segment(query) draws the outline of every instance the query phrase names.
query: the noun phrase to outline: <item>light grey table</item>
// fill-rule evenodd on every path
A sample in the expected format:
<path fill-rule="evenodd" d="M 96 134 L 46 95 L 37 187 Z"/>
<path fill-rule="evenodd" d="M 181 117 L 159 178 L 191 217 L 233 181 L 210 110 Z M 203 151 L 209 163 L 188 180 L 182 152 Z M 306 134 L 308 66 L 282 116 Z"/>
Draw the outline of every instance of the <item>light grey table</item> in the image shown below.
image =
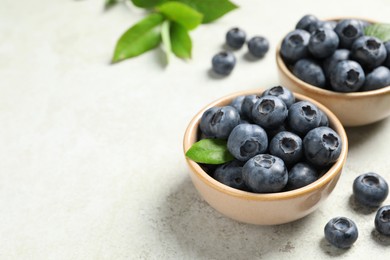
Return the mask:
<path fill-rule="evenodd" d="M 66 1 L 27 1 L 1 0 L 0 16 L 0 259 L 12 259 L 325 259 L 335 257 L 342 259 L 386 259 L 390 251 L 390 239 L 379 238 L 373 230 L 373 213 L 358 208 L 350 201 L 352 180 L 359 174 L 369 171 L 376 171 L 390 180 L 390 162 L 389 158 L 390 120 L 361 128 L 347 129 L 350 143 L 350 151 L 343 174 L 333 194 L 315 213 L 294 223 L 269 227 L 241 224 L 222 216 L 203 201 L 191 183 L 182 150 L 182 136 L 191 117 L 202 107 L 220 96 L 240 90 L 272 86 L 278 84 L 274 54 L 277 43 L 295 24 L 302 15 L 311 13 L 323 18 L 339 16 L 362 16 L 388 22 L 389 0 L 325 1 L 234 1 L 242 7 L 214 23 L 200 27 L 191 34 L 194 41 L 193 59 L 189 62 L 173 59 L 168 67 L 163 66 L 161 49 L 116 65 L 109 65 L 116 39 L 132 24 L 143 17 L 144 11 L 120 5 L 104 13 L 102 0 Z M 247 30 L 248 35 L 264 35 L 269 39 L 272 47 L 264 59 L 255 62 L 245 57 L 246 48 L 237 52 L 237 66 L 231 76 L 221 79 L 212 78 L 209 73 L 211 56 L 222 49 L 225 32 L 235 25 Z M 328 245 L 323 238 L 323 227 L 330 218 L 341 215 L 354 219 L 359 226 L 360 238 L 350 250 L 338 250 Z"/>

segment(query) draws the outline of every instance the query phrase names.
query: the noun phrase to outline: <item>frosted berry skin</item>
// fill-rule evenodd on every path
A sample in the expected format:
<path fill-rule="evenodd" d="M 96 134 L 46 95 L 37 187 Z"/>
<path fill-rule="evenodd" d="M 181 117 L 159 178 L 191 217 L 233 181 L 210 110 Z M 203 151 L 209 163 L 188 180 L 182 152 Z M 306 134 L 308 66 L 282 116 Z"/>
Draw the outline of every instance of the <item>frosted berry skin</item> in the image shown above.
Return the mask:
<path fill-rule="evenodd" d="M 304 58 L 308 57 L 309 52 L 308 51 L 308 46 L 310 37 L 310 33 L 304 30 L 298 29 L 288 33 L 282 42 L 280 51 L 281 55 L 285 62 L 289 64 L 293 64 L 297 61 Z"/>
<path fill-rule="evenodd" d="M 287 117 L 288 113 L 287 107 L 283 101 L 279 98 L 274 96 L 264 96 L 259 98 L 253 106 L 252 111 L 252 120 L 257 124 L 266 129 L 274 128 L 280 125 L 284 122 Z"/>
<path fill-rule="evenodd" d="M 246 32 L 241 29 L 236 27 L 229 30 L 226 35 L 226 44 L 230 47 L 234 49 L 239 49 L 244 45 L 246 38 Z"/>
<path fill-rule="evenodd" d="M 339 92 L 355 92 L 359 90 L 363 85 L 365 81 L 365 74 L 360 64 L 354 61 L 350 60 L 344 60 L 337 63 L 336 67 L 331 71 L 330 76 L 330 81 L 332 89 Z"/>
<path fill-rule="evenodd" d="M 375 68 L 379 66 L 386 60 L 387 54 L 386 49 L 382 41 L 375 37 L 369 36 L 361 36 L 354 42 L 351 48 L 351 58 L 356 61 L 364 68 L 369 70 Z"/>
<path fill-rule="evenodd" d="M 243 163 L 237 160 L 232 161 L 219 166 L 215 171 L 214 174 L 214 178 L 218 181 L 230 187 L 235 188 L 241 190 L 248 190 L 243 180 L 242 175 L 242 169 Z"/>
<path fill-rule="evenodd" d="M 234 107 L 230 106 L 226 106 L 222 107 L 214 107 L 210 108 L 204 112 L 201 118 L 200 124 L 200 128 L 202 132 L 206 137 L 213 138 L 220 138 L 225 139 L 229 136 L 231 131 L 239 124 L 240 120 L 240 116 L 238 112 Z"/>
<path fill-rule="evenodd" d="M 319 175 L 316 169 L 310 165 L 309 164 L 300 162 L 300 163 L 295 164 L 289 171 L 288 176 L 288 182 L 286 188 L 288 190 L 292 190 L 300 188 L 308 185 L 312 183 L 317 180 Z"/>
<path fill-rule="evenodd" d="M 380 233 L 387 236 L 390 236 L 390 205 L 386 205 L 378 209 L 378 210 L 376 214 L 375 219 L 374 221 L 376 230 Z"/>
<path fill-rule="evenodd" d="M 233 53 L 228 51 L 224 51 L 217 54 L 213 56 L 212 61 L 212 68 L 214 72 L 220 75 L 226 76 L 230 74 L 234 68 L 236 63 L 236 59 Z"/>
<path fill-rule="evenodd" d="M 269 49 L 269 41 L 265 38 L 261 36 L 255 36 L 249 40 L 247 44 L 250 55 L 251 53 L 254 57 L 258 58 L 261 58 L 265 56 Z"/>
<path fill-rule="evenodd" d="M 272 139 L 269 145 L 269 150 L 271 154 L 278 157 L 282 159 L 287 166 L 290 166 L 300 161 L 303 156 L 303 150 L 302 139 L 297 135 L 293 133 L 286 131 L 282 131 L 275 135 Z"/>
<path fill-rule="evenodd" d="M 252 120 L 252 110 L 253 106 L 260 97 L 261 96 L 255 95 L 246 95 L 244 99 L 242 104 L 241 109 L 243 119 Z"/>
<path fill-rule="evenodd" d="M 332 29 L 323 28 L 319 28 L 313 32 L 310 37 L 308 48 L 311 54 L 315 57 L 319 59 L 325 58 L 331 56 L 336 50 L 339 44 L 339 39 L 337 35 Z"/>
<path fill-rule="evenodd" d="M 335 68 L 338 62 L 344 60 L 348 60 L 350 55 L 350 51 L 346 49 L 338 49 L 329 57 L 325 59 L 322 65 L 323 66 L 323 70 L 325 74 L 326 78 L 328 78 L 329 79 L 331 71 Z"/>
<path fill-rule="evenodd" d="M 300 101 L 295 103 L 289 108 L 287 121 L 289 125 L 293 132 L 299 134 L 297 135 L 304 136 L 308 132 L 313 129 L 319 126 L 321 121 L 321 115 L 318 108 L 310 102 L 306 101 Z"/>
<path fill-rule="evenodd" d="M 387 67 L 383 66 L 380 66 L 375 69 L 366 75 L 366 79 L 362 88 L 360 89 L 363 91 L 369 91 L 379 89 L 388 86 L 390 86 L 390 71 Z"/>
<path fill-rule="evenodd" d="M 354 41 L 360 37 L 363 36 L 363 29 L 361 21 L 354 19 L 345 19 L 338 22 L 334 30 L 338 36 L 340 41 L 340 47 L 343 48 L 350 49 Z"/>
<path fill-rule="evenodd" d="M 318 62 L 312 59 L 299 59 L 295 64 L 292 70 L 292 72 L 295 76 L 304 81 L 310 84 L 321 88 L 325 88 L 326 84 L 326 78 L 324 72 L 322 68 Z"/>
<path fill-rule="evenodd" d="M 325 237 L 328 242 L 337 247 L 343 249 L 350 248 L 355 242 L 358 238 L 358 229 L 355 223 L 351 219 L 344 217 L 337 217 L 330 220 L 325 226 L 324 231 Z"/>
<path fill-rule="evenodd" d="M 300 19 L 296 25 L 295 29 L 301 29 L 311 33 L 314 31 L 319 27 L 320 23 L 320 22 L 316 16 L 310 14 L 306 14 L 308 15 L 305 15 Z"/>
<path fill-rule="evenodd" d="M 370 172 L 371 173 L 366 173 L 359 176 L 354 180 L 353 185 L 353 192 L 355 200 L 360 204 L 369 207 L 379 207 L 382 203 L 387 197 L 389 192 L 389 188 L 387 183 L 385 179 L 376 173 Z"/>
<path fill-rule="evenodd" d="M 286 105 L 288 109 L 295 101 L 295 97 L 293 93 L 288 89 L 282 86 L 275 86 L 268 89 L 263 92 L 262 96 L 267 96 L 269 95 L 279 97 Z"/>

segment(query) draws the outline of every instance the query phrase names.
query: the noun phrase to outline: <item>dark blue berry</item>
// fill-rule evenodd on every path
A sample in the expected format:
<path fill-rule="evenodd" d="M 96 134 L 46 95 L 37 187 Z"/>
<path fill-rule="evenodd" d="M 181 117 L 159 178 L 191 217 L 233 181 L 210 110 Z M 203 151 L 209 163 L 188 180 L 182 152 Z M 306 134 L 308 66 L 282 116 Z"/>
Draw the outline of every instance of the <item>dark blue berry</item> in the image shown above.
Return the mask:
<path fill-rule="evenodd" d="M 278 157 L 283 160 L 286 165 L 290 166 L 300 161 L 303 156 L 303 150 L 302 139 L 297 135 L 293 133 L 286 131 L 282 131 L 275 135 L 272 139 L 269 145 L 269 150 L 271 154 Z"/>
<path fill-rule="evenodd" d="M 358 230 L 356 225 L 351 219 L 344 217 L 337 217 L 330 220 L 326 225 L 324 229 L 325 237 L 328 242 L 333 245 L 339 248 L 347 248 L 351 247 L 358 237 Z"/>
<path fill-rule="evenodd" d="M 353 193 L 356 201 L 361 204 L 368 207 L 377 207 L 381 205 L 383 201 L 387 198 L 389 192 L 389 188 L 387 183 L 384 178 L 377 174 L 372 172 L 366 173 L 359 176 L 354 180 L 353 185 Z"/>
<path fill-rule="evenodd" d="M 268 89 L 263 92 L 262 96 L 265 96 L 269 95 L 279 97 L 286 105 L 288 109 L 295 101 L 295 97 L 293 93 L 288 89 L 282 86 L 275 86 Z"/>
<path fill-rule="evenodd" d="M 384 43 L 385 49 L 386 47 L 387 57 L 383 64 L 385 66 L 388 68 L 390 68 L 390 41 L 388 41 Z"/>
<path fill-rule="evenodd" d="M 279 192 L 284 188 L 287 183 L 288 177 L 288 173 L 283 161 L 279 158 L 271 155 L 265 154 L 259 154 L 247 161 L 243 167 L 243 177 L 244 181 L 249 188 L 253 191 L 257 193 Z"/>
<path fill-rule="evenodd" d="M 340 47 L 343 48 L 350 49 L 355 40 L 362 36 L 364 34 L 362 26 L 362 24 L 359 20 L 353 19 L 345 19 L 338 22 L 334 30 L 337 34 L 340 40 Z"/>
<path fill-rule="evenodd" d="M 334 30 L 337 24 L 337 22 L 335 21 L 319 21 L 318 23 L 318 27 L 316 28 L 324 28 Z"/>
<path fill-rule="evenodd" d="M 283 101 L 279 98 L 275 96 L 264 96 L 259 98 L 253 106 L 252 111 L 252 120 L 257 124 L 264 128 L 268 129 L 276 127 L 280 125 L 284 122 L 287 117 L 288 113 L 287 107 Z"/>
<path fill-rule="evenodd" d="M 306 163 L 301 162 L 296 164 L 295 164 L 290 170 L 288 174 L 288 182 L 286 188 L 288 190 L 292 190 L 300 188 L 308 185 L 314 182 L 318 179 L 318 174 L 317 170 L 313 167 Z"/>
<path fill-rule="evenodd" d="M 233 53 L 225 51 L 226 52 L 221 52 L 212 57 L 212 67 L 214 72 L 221 75 L 229 75 L 232 71 L 235 66 L 236 62 L 236 59 Z"/>
<path fill-rule="evenodd" d="M 296 25 L 295 29 L 301 29 L 311 33 L 317 29 L 320 23 L 320 22 L 317 17 L 313 16 L 315 15 L 307 14 L 300 19 Z"/>
<path fill-rule="evenodd" d="M 329 126 L 329 120 L 327 116 L 322 110 L 318 109 L 319 113 L 320 111 L 321 117 L 321 118 L 319 126 Z"/>
<path fill-rule="evenodd" d="M 245 96 L 238 96 L 233 99 L 229 105 L 235 108 L 239 113 L 241 118 L 242 117 L 243 117 L 242 109 L 242 105 L 245 98 Z"/>
<path fill-rule="evenodd" d="M 374 224 L 375 222 L 375 227 L 378 232 L 384 235 L 389 236 L 390 236 L 390 205 L 387 205 L 380 208 L 379 209 L 376 214 Z"/>
<path fill-rule="evenodd" d="M 300 101 L 295 103 L 289 108 L 288 117 L 288 121 L 289 125 L 293 132 L 297 133 L 299 135 L 304 136 L 306 133 L 315 128 L 318 127 L 321 121 L 321 114 L 316 106 L 310 102 L 306 101 Z"/>
<path fill-rule="evenodd" d="M 367 91 L 374 90 L 385 87 L 390 85 L 390 71 L 387 67 L 381 66 L 380 66 L 375 69 L 366 75 L 366 79 L 362 88 L 360 89 L 363 91 Z"/>
<path fill-rule="evenodd" d="M 249 40 L 247 44 L 249 52 L 255 57 L 260 58 L 262 57 L 268 52 L 269 48 L 269 43 L 267 39 L 263 37 L 259 36 L 255 36 Z"/>
<path fill-rule="evenodd" d="M 334 53 L 337 48 L 339 44 L 339 39 L 337 35 L 332 29 L 324 28 L 319 28 L 313 32 L 310 37 L 308 48 L 311 54 L 315 57 L 321 59 L 321 58 L 325 58 L 330 56 Z"/>
<path fill-rule="evenodd" d="M 230 187 L 235 188 L 241 190 L 247 190 L 247 188 L 243 180 L 242 175 L 242 162 L 235 160 L 230 162 L 229 162 L 222 165 L 217 168 L 214 173 L 214 178 L 218 181 Z"/>
<path fill-rule="evenodd" d="M 241 111 L 243 118 L 243 119 L 247 119 L 252 120 L 252 112 L 253 106 L 260 97 L 259 95 L 246 95 L 244 99 L 242 104 Z"/>
<path fill-rule="evenodd" d="M 226 35 L 226 44 L 230 47 L 235 49 L 239 49 L 244 45 L 246 38 L 246 32 L 239 28 L 233 28 L 229 30 Z"/>
<path fill-rule="evenodd" d="M 268 138 L 266 133 L 263 128 L 257 125 L 251 124 L 241 124 L 236 126 L 230 134 L 227 143 L 227 147 L 230 153 L 237 159 L 241 161 L 246 161 L 258 154 L 264 153 L 267 149 L 268 145 Z"/>
<path fill-rule="evenodd" d="M 358 90 L 363 86 L 365 79 L 365 75 L 363 70 L 359 63 L 351 60 L 344 60 L 339 62 L 338 62 L 334 69 L 330 72 L 330 81 L 332 89 L 339 92 L 354 92 Z"/>
<path fill-rule="evenodd" d="M 387 54 L 386 49 L 382 41 L 375 37 L 369 36 L 362 36 L 355 40 L 351 48 L 351 58 L 359 63 L 363 67 L 367 69 L 373 69 L 379 66 L 386 60 Z"/>
<path fill-rule="evenodd" d="M 280 50 L 280 53 L 282 57 L 286 63 L 293 64 L 297 61 L 304 58 L 308 57 L 308 47 L 310 36 L 310 34 L 306 31 L 299 29 L 296 30 L 291 32 L 286 35 L 282 42 Z"/>
<path fill-rule="evenodd" d="M 326 84 L 326 80 L 325 75 L 321 67 L 316 61 L 309 59 L 302 59 L 295 63 L 295 64 L 292 71 L 294 75 L 298 77 L 300 79 L 312 85 L 322 88 L 324 88 Z"/>
<path fill-rule="evenodd" d="M 331 72 L 336 66 L 338 62 L 344 60 L 348 60 L 350 56 L 350 51 L 346 49 L 338 49 L 329 57 L 324 60 L 323 65 L 323 69 L 326 77 L 329 78 L 330 78 L 330 74 Z"/>
<path fill-rule="evenodd" d="M 200 128 L 203 134 L 210 138 L 221 138 L 226 139 L 229 135 L 232 130 L 238 125 L 240 121 L 240 117 L 238 111 L 234 107 L 228 106 L 222 107 L 214 107 L 210 108 L 204 112 L 201 118 L 200 124 Z"/>

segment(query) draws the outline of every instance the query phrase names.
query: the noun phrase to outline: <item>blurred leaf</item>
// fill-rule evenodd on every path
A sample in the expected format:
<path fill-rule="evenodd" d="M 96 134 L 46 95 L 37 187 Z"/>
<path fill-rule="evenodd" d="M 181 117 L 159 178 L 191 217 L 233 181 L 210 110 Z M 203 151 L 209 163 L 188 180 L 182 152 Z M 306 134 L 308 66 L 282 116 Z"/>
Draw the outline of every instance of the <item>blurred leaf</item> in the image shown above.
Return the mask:
<path fill-rule="evenodd" d="M 176 22 L 180 24 L 189 30 L 191 30 L 197 27 L 202 21 L 203 15 L 197 11 L 185 4 L 177 2 L 167 2 L 159 6 L 155 9 L 165 16 L 170 20 Z"/>
<path fill-rule="evenodd" d="M 180 58 L 186 59 L 190 59 L 191 57 L 192 46 L 192 42 L 189 34 L 187 29 L 179 24 L 175 22 L 171 23 L 170 34 L 172 46 L 172 50 L 175 55 Z"/>
<path fill-rule="evenodd" d="M 138 7 L 145 8 L 151 8 L 160 4 L 166 1 L 167 0 L 131 0 L 134 5 Z"/>
<path fill-rule="evenodd" d="M 118 3 L 118 0 L 105 0 L 105 9 L 108 9 Z"/>
<path fill-rule="evenodd" d="M 199 163 L 214 164 L 221 164 L 233 160 L 234 158 L 229 152 L 227 148 L 227 144 L 226 140 L 218 139 L 202 139 L 192 145 L 190 149 L 186 152 L 186 156 L 192 160 Z"/>
<path fill-rule="evenodd" d="M 161 29 L 161 34 L 162 40 L 164 47 L 164 51 L 166 55 L 166 60 L 168 64 L 169 62 L 169 61 L 171 53 L 171 48 L 170 29 L 170 21 L 167 20 L 163 22 Z"/>
<path fill-rule="evenodd" d="M 367 26 L 365 29 L 365 35 L 375 37 L 383 41 L 383 42 L 390 41 L 390 24 L 389 24 L 378 23 Z"/>

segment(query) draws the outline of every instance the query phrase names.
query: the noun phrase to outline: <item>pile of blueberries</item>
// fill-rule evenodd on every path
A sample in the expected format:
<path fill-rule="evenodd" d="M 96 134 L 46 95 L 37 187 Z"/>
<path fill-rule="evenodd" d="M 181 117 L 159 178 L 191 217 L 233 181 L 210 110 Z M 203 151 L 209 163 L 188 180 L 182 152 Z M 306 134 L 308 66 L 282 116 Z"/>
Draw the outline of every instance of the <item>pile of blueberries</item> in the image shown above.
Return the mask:
<path fill-rule="evenodd" d="M 223 51 L 213 56 L 212 61 L 212 68 L 215 73 L 226 76 L 230 74 L 234 68 L 236 63 L 236 58 L 232 51 Z M 251 55 L 256 58 L 262 58 L 268 52 L 269 48 L 269 43 L 267 39 L 261 36 L 253 36 L 247 43 L 248 50 Z M 246 41 L 246 33 L 241 29 L 236 27 L 229 30 L 226 34 L 226 45 L 232 49 L 235 50 L 241 49 Z"/>
<path fill-rule="evenodd" d="M 353 183 L 353 193 L 355 201 L 362 206 L 372 208 L 379 208 L 375 216 L 374 222 L 376 230 L 383 235 L 390 236 L 390 205 L 387 205 L 380 207 L 387 197 L 389 192 L 389 188 L 385 179 L 381 176 L 373 172 L 369 172 L 361 175 L 356 178 Z M 330 243 L 339 248 L 347 248 L 351 247 L 358 237 L 358 228 L 354 221 L 345 217 L 337 217 L 331 219 L 326 225 L 324 229 L 325 237 Z"/>
<path fill-rule="evenodd" d="M 281 57 L 295 76 L 304 81 L 320 88 L 328 89 L 339 92 L 345 92 L 368 91 L 378 89 L 390 85 L 390 41 L 384 43 L 379 39 L 375 37 L 365 35 L 365 28 L 370 24 L 365 21 L 354 19 L 345 19 L 338 21 L 322 21 L 311 15 L 304 15 L 296 25 L 295 30 L 287 34 L 283 40 L 280 51 Z"/>
<path fill-rule="evenodd" d="M 250 95 L 237 97 L 227 106 L 209 108 L 203 114 L 200 122 L 201 138 L 215 138 L 227 140 L 227 148 L 236 160 L 220 165 L 215 168 L 210 165 L 203 165 L 208 173 L 217 180 L 224 184 L 237 189 L 258 193 L 282 192 L 300 188 L 317 180 L 340 156 L 342 145 L 340 137 L 334 130 L 330 128 L 328 119 L 324 112 L 311 102 L 305 101 L 296 101 L 293 93 L 285 87 L 275 86 L 264 91 L 262 95 Z"/>

